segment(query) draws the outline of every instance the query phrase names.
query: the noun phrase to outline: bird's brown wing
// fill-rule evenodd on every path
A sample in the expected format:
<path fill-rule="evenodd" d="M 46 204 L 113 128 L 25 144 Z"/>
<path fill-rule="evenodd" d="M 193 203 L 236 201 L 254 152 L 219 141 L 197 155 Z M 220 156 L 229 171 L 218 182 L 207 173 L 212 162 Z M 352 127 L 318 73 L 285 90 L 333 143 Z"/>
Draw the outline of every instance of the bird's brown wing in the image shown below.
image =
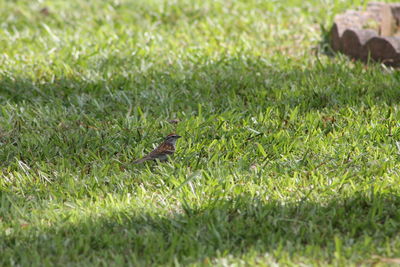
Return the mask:
<path fill-rule="evenodd" d="M 151 152 L 148 156 L 151 159 L 155 159 L 166 155 L 170 155 L 174 153 L 175 151 L 175 149 L 173 145 L 166 143 L 162 143 L 161 145 Z"/>
<path fill-rule="evenodd" d="M 158 159 L 156 158 L 161 158 L 161 157 L 173 154 L 175 151 L 175 149 L 173 145 L 167 143 L 163 143 L 147 155 L 144 157 L 140 159 L 133 162 L 135 164 L 143 163 L 144 161 Z"/>

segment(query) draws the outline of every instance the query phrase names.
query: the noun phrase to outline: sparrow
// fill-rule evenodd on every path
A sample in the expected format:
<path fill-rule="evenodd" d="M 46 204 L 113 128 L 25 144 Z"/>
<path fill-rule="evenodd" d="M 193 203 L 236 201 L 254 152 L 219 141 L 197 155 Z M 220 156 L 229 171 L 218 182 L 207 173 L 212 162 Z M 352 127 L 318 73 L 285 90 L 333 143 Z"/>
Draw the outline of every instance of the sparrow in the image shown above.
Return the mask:
<path fill-rule="evenodd" d="M 162 162 L 167 160 L 169 155 L 172 155 L 175 151 L 176 145 L 176 141 L 182 137 L 174 133 L 170 133 L 165 139 L 164 142 L 160 144 L 160 145 L 147 155 L 140 159 L 133 162 L 135 164 L 143 163 L 144 162 L 150 160 L 158 160 Z"/>

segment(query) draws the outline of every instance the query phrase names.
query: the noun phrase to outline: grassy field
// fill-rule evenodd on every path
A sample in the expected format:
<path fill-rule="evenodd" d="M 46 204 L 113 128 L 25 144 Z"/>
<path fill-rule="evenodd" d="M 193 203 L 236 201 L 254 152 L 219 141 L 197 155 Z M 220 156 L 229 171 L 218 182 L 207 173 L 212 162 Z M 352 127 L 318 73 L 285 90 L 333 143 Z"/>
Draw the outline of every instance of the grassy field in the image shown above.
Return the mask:
<path fill-rule="evenodd" d="M 326 35 L 335 14 L 351 7 L 365 5 L 365 1 L 260 1 L 131 0 L 83 1 L 12 1 L 2 0 L 0 18 L 0 265 L 45 266 L 58 265 L 194 265 L 198 266 L 291 265 L 352 266 L 394 263 L 400 256 L 400 76 L 399 72 L 376 64 L 364 65 L 340 55 L 326 56 Z M 184 137 L 178 141 L 177 153 L 169 163 L 136 165 L 130 163 L 147 153 L 173 130 Z M 172 119 L 180 119 L 177 125 L 168 123 Z"/>

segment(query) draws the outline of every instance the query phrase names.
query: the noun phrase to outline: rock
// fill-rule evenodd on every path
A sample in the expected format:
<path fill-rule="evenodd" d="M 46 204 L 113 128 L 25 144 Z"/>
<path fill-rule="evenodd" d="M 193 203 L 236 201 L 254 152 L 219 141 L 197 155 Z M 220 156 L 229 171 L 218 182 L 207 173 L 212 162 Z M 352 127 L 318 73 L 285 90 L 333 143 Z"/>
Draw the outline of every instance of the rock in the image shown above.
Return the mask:
<path fill-rule="evenodd" d="M 381 3 L 370 3 L 365 10 L 357 10 L 359 11 L 350 10 L 336 16 L 331 31 L 331 45 L 334 50 L 344 53 L 352 58 L 359 59 L 365 62 L 371 59 L 391 66 L 400 67 L 400 37 L 398 35 L 400 16 L 400 3 L 389 4 Z"/>

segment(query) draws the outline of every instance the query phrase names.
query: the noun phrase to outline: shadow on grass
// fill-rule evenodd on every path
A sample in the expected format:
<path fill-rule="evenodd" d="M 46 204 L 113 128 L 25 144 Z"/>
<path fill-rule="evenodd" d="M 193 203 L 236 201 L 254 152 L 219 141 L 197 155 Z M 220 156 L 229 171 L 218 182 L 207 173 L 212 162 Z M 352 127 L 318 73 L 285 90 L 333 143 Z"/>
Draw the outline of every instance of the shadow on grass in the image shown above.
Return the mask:
<path fill-rule="evenodd" d="M 250 112 L 262 110 L 269 106 L 275 106 L 279 108 L 298 107 L 304 112 L 314 109 L 332 108 L 347 106 L 365 106 L 377 104 L 393 105 L 400 101 L 400 72 L 386 72 L 377 65 L 365 66 L 360 63 L 352 64 L 335 59 L 325 65 L 317 64 L 310 68 L 296 67 L 283 67 L 276 63 L 272 63 L 263 58 L 223 58 L 213 61 L 205 60 L 203 64 L 195 64 L 183 69 L 178 65 L 157 66 L 142 72 L 132 72 L 127 75 L 118 74 L 118 69 L 126 69 L 130 66 L 116 66 L 116 71 L 108 78 L 90 78 L 42 77 L 40 82 L 18 77 L 3 77 L 0 81 L 0 102 L 53 104 L 69 106 L 74 105 L 90 111 L 95 105 L 104 104 L 105 112 L 125 110 L 128 103 L 151 113 L 183 111 L 197 111 L 199 103 L 203 105 L 205 111 L 215 112 L 230 109 L 246 110 Z M 88 105 L 82 106 L 82 96 L 86 96 L 84 102 Z"/>
<path fill-rule="evenodd" d="M 339 255 L 344 258 L 351 259 L 356 262 L 363 262 L 373 255 L 383 253 L 378 249 L 385 248 L 385 254 L 397 253 L 390 248 L 391 241 L 397 237 L 400 226 L 400 196 L 388 194 L 359 194 L 349 199 L 332 199 L 324 204 L 315 202 L 281 203 L 273 201 L 260 202 L 246 195 L 230 200 L 211 200 L 202 207 L 185 207 L 181 213 L 167 215 L 142 213 L 137 210 L 128 208 L 122 211 L 113 211 L 108 215 L 96 215 L 73 222 L 65 220 L 43 229 L 31 229 L 24 233 L 18 232 L 6 236 L 3 232 L 3 260 L 12 258 L 15 263 L 59 263 L 74 262 L 82 264 L 93 263 L 117 263 L 156 264 L 163 265 L 176 263 L 191 264 L 213 263 L 215 259 L 232 255 L 238 258 L 247 253 L 254 253 L 261 256 L 267 253 L 275 258 L 288 257 L 294 259 L 304 258 L 332 261 Z"/>

